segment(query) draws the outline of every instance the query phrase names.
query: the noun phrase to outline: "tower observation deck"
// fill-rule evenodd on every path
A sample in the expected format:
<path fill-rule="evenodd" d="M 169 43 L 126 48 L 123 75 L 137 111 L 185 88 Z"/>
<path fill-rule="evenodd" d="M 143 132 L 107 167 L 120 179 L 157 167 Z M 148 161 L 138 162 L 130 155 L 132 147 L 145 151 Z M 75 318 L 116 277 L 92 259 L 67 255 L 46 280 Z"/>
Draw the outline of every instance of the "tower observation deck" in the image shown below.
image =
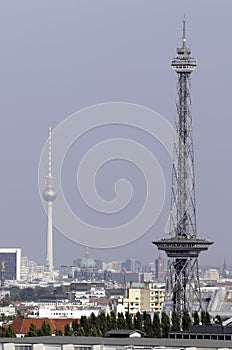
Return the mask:
<path fill-rule="evenodd" d="M 171 205 L 170 224 L 170 237 L 152 242 L 160 249 L 166 252 L 168 258 L 164 307 L 166 312 L 176 311 L 181 317 L 185 309 L 191 314 L 194 310 L 201 311 L 201 299 L 198 266 L 198 257 L 200 252 L 208 249 L 213 242 L 203 239 L 197 238 L 195 189 L 194 166 L 193 138 L 192 129 L 191 98 L 191 74 L 196 68 L 196 61 L 191 55 L 191 50 L 187 45 L 186 41 L 185 18 L 183 21 L 183 29 L 182 46 L 177 49 L 177 55 L 171 62 L 171 66 L 177 74 L 177 120 L 175 125 L 176 133 L 172 171 Z"/>

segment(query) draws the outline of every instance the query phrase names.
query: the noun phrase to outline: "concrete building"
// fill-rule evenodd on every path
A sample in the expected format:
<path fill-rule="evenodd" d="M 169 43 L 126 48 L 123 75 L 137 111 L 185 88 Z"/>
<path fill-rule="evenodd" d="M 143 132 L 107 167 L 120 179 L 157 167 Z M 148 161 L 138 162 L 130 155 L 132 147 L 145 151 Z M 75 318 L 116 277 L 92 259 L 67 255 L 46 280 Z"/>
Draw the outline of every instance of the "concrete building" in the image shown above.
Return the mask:
<path fill-rule="evenodd" d="M 150 311 L 153 312 L 160 312 L 162 308 L 164 302 L 165 292 L 165 285 L 159 286 L 155 283 L 151 283 L 149 284 L 150 296 Z"/>
<path fill-rule="evenodd" d="M 129 288 L 128 291 L 128 297 L 124 300 L 127 305 L 126 308 L 129 313 L 134 315 L 138 312 L 142 312 L 150 310 L 150 290 L 147 288 Z"/>
<path fill-rule="evenodd" d="M 28 259 L 28 257 L 21 257 L 21 280 L 27 281 L 31 281 L 35 279 L 42 279 L 44 276 L 44 265 L 39 265 L 35 262 Z"/>
<path fill-rule="evenodd" d="M 20 280 L 21 276 L 21 249 L 19 248 L 0 248 L 0 266 L 3 262 L 4 264 L 4 279 L 7 280 Z"/>
<path fill-rule="evenodd" d="M 209 280 L 215 280 L 215 281 L 219 279 L 219 271 L 216 269 L 207 269 L 204 274 L 204 275 L 202 279 Z"/>
<path fill-rule="evenodd" d="M 164 282 L 165 274 L 165 263 L 164 259 L 162 259 L 159 255 L 158 259 L 155 260 L 155 280 L 158 282 Z"/>
<path fill-rule="evenodd" d="M 157 312 L 161 311 L 164 300 L 164 296 L 165 292 L 164 286 L 158 286 L 154 283 L 141 283 L 136 289 L 136 284 L 132 284 L 130 288 L 127 289 L 126 294 L 126 298 L 119 300 L 119 304 L 123 305 L 126 311 L 133 315 L 134 315 L 138 312 L 142 313 L 143 311 L 150 312 Z"/>
<path fill-rule="evenodd" d="M 30 317 L 34 318 L 39 318 L 58 319 L 62 319 L 60 318 L 67 319 L 67 318 L 74 319 L 80 319 L 82 315 L 83 316 L 89 317 L 93 312 L 97 317 L 100 311 L 100 309 L 99 308 L 85 309 L 81 309 L 53 308 L 55 309 L 47 308 L 40 308 Z"/>

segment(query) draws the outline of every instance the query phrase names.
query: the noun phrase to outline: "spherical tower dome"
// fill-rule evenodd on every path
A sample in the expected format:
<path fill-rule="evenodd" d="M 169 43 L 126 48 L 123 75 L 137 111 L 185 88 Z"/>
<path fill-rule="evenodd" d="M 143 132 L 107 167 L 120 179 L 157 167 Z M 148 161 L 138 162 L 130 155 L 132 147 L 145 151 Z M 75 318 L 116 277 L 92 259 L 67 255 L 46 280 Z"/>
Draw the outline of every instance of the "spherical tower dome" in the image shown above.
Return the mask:
<path fill-rule="evenodd" d="M 46 199 L 44 200 L 48 202 L 52 202 L 56 199 L 57 195 L 56 190 L 55 192 L 54 188 L 46 188 L 43 192 L 43 198 Z"/>

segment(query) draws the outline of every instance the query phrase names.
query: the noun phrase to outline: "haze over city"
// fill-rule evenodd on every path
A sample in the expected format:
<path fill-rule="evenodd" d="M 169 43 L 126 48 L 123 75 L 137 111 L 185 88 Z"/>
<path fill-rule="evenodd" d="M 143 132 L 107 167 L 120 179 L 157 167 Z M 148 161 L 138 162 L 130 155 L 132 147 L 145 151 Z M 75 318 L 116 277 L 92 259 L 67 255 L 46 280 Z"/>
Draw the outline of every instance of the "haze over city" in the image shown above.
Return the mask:
<path fill-rule="evenodd" d="M 232 5 L 230 1 L 205 1 L 201 3 L 190 1 L 99 1 L 91 3 L 83 1 L 9 2 L 2 4 L 0 25 L 1 51 L 1 75 L 2 117 L 1 156 L 2 172 L 1 211 L 2 247 L 22 247 L 23 253 L 38 262 L 44 263 L 46 252 L 46 215 L 41 204 L 37 182 L 39 161 L 42 149 L 47 139 L 49 125 L 54 128 L 72 113 L 91 105 L 113 101 L 139 104 L 152 109 L 160 114 L 173 124 L 175 119 L 176 77 L 170 66 L 170 61 L 176 54 L 176 48 L 181 42 L 182 20 L 185 14 L 187 25 L 187 40 L 198 63 L 197 69 L 192 75 L 192 91 L 198 236 L 215 242 L 208 252 L 201 254 L 200 264 L 213 265 L 222 265 L 224 259 L 231 265 L 230 247 L 232 227 L 230 218 L 232 190 L 231 184 L 232 166 L 231 153 L 232 141 L 230 134 L 232 124 L 230 113 L 231 72 L 229 68 L 229 61 L 232 53 L 230 19 Z M 118 126 L 116 128 L 106 127 L 88 135 L 82 140 L 81 151 L 90 149 L 91 145 L 108 137 L 130 137 L 141 143 L 155 154 L 163 169 L 167 191 L 163 210 L 158 220 L 150 230 L 136 241 L 121 247 L 109 249 L 90 249 L 91 256 L 105 260 L 117 260 L 134 257 L 148 263 L 158 256 L 158 251 L 152 244 L 152 240 L 164 237 L 164 229 L 170 209 L 171 160 L 159 143 L 145 133 Z M 129 209 L 128 216 L 139 209 L 144 198 L 144 179 L 139 170 L 123 161 L 107 164 L 105 171 L 99 174 L 96 185 L 103 197 L 112 199 L 114 187 L 109 179 L 113 172 L 115 178 L 129 178 L 134 186 L 134 205 Z M 73 210 L 88 221 L 88 212 L 81 206 L 77 191 L 73 194 L 81 148 L 76 142 L 65 159 L 64 186 Z M 54 262 L 55 266 L 71 263 L 73 259 L 84 256 L 86 248 L 71 241 L 55 230 L 54 235 Z M 114 223 L 123 219 L 114 217 Z M 53 152 L 54 159 L 57 153 L 54 147 Z"/>

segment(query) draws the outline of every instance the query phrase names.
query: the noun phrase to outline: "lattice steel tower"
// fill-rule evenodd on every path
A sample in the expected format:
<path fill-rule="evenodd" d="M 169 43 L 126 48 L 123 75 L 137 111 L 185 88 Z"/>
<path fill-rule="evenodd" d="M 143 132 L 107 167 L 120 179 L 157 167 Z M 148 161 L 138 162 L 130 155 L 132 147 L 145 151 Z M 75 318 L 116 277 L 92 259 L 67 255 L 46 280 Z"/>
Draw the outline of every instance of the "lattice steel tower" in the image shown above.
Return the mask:
<path fill-rule="evenodd" d="M 158 241 L 153 242 L 159 249 L 166 252 L 168 259 L 164 308 L 166 312 L 175 311 L 181 316 L 186 309 L 190 314 L 194 310 L 201 310 L 201 302 L 198 268 L 198 257 L 200 252 L 207 249 L 213 242 L 197 238 L 196 219 L 195 189 L 194 170 L 193 138 L 192 131 L 191 98 L 191 73 L 196 69 L 196 61 L 191 55 L 191 49 L 187 47 L 185 31 L 185 18 L 183 21 L 183 31 L 182 46 L 177 49 L 177 56 L 170 62 L 173 69 L 177 74 L 177 105 L 176 138 L 174 148 L 174 155 L 172 173 L 171 207 L 170 222 L 170 238 L 166 238 Z"/>

